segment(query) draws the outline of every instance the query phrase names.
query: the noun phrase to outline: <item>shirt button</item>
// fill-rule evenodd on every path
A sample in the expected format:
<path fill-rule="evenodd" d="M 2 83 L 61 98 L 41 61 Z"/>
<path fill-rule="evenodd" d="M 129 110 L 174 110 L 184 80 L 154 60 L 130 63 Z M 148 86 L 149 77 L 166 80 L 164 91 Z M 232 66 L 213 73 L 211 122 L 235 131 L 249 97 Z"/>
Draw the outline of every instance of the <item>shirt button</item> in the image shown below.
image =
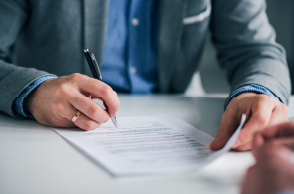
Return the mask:
<path fill-rule="evenodd" d="M 134 74 L 136 73 L 136 68 L 135 67 L 131 67 L 131 73 Z"/>
<path fill-rule="evenodd" d="M 138 26 L 139 24 L 139 19 L 137 18 L 133 18 L 132 21 L 133 26 Z"/>

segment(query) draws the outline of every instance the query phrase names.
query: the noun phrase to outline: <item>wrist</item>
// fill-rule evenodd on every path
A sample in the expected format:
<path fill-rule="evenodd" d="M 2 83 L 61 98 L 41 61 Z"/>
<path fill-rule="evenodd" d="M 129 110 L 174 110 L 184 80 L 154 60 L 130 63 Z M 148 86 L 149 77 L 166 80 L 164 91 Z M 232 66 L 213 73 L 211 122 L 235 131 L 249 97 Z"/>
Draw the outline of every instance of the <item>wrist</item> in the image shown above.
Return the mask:
<path fill-rule="evenodd" d="M 37 88 L 35 88 L 28 96 L 24 98 L 23 104 L 24 112 L 28 113 L 32 115 L 32 111 L 31 110 L 33 97 L 35 92 Z"/>
<path fill-rule="evenodd" d="M 262 86 L 254 84 L 250 84 L 241 87 L 233 91 L 229 97 L 227 99 L 225 105 L 225 110 L 230 102 L 233 98 L 239 96 L 243 94 L 246 95 L 247 93 L 251 93 L 256 95 L 261 94 L 265 94 L 269 96 L 273 97 L 279 101 L 282 102 L 282 100 L 269 90 L 266 88 Z"/>
<path fill-rule="evenodd" d="M 24 112 L 30 114 L 30 115 L 34 115 L 33 112 L 34 99 L 35 99 L 38 93 L 38 92 L 42 87 L 45 84 L 51 81 L 53 79 L 49 79 L 41 83 L 36 87 L 24 98 L 23 103 Z"/>

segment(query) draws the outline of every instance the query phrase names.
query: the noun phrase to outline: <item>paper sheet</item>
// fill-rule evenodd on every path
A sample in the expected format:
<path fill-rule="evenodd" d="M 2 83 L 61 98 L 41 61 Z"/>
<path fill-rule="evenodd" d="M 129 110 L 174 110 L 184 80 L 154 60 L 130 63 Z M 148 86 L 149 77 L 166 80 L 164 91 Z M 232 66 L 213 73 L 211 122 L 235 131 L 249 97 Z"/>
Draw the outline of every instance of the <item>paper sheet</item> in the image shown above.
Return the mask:
<path fill-rule="evenodd" d="M 218 151 L 211 151 L 209 145 L 214 139 L 214 138 L 183 121 L 175 117 L 168 115 L 151 117 L 117 117 L 118 123 L 118 128 L 115 128 L 110 121 L 96 129 L 89 131 L 84 131 L 77 129 L 67 129 L 53 128 L 56 132 L 77 148 L 92 158 L 115 176 L 154 174 L 171 174 L 195 171 L 204 165 L 210 162 L 230 149 L 236 140 L 245 120 L 245 115 L 243 115 L 240 125 L 229 141 L 227 143 L 224 148 Z"/>

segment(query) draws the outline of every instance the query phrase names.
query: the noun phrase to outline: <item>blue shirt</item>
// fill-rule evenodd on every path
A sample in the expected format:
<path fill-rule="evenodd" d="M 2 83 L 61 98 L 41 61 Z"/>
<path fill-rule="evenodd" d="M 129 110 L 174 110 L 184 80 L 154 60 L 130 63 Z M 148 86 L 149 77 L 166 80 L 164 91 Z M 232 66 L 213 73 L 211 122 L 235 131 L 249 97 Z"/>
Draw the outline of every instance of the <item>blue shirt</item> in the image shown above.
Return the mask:
<path fill-rule="evenodd" d="M 157 92 L 159 87 L 157 69 L 158 38 L 159 4 L 159 0 L 110 0 L 109 7 L 108 24 L 102 66 L 102 70 L 103 82 L 111 86 L 116 92 L 139 93 L 152 93 Z"/>
<path fill-rule="evenodd" d="M 159 87 L 157 66 L 158 50 L 159 8 L 159 0 L 110 0 L 109 5 L 108 25 L 105 43 L 102 72 L 103 81 L 112 87 L 117 92 L 124 92 L 136 94 L 141 93 L 147 94 L 157 92 Z M 22 92 L 19 97 L 14 100 L 13 107 L 16 113 L 28 118 L 28 114 L 25 113 L 23 109 L 23 100 L 32 90 L 45 81 L 55 77 L 46 76 L 35 81 Z M 254 92 L 266 94 L 276 98 L 279 100 L 272 92 L 261 86 L 251 84 L 235 90 L 227 100 L 226 107 L 232 98 L 244 92 Z"/>

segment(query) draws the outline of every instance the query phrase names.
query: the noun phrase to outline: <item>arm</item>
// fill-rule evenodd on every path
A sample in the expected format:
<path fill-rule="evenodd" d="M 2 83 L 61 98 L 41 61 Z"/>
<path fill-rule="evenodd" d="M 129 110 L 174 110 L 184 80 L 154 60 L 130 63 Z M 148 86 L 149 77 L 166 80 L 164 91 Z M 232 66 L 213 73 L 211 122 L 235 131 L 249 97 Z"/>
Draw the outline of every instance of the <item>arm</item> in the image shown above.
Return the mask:
<path fill-rule="evenodd" d="M 290 90 L 291 90 L 288 66 L 285 57 L 285 52 L 283 48 L 275 42 L 276 35 L 274 30 L 269 23 L 265 10 L 266 8 L 266 4 L 264 0 L 241 0 L 237 1 L 231 0 L 212 0 L 213 9 L 211 21 L 211 29 L 213 37 L 213 41 L 218 51 L 218 59 L 221 66 L 226 69 L 228 81 L 231 85 L 232 91 L 245 85 L 254 84 L 264 86 L 277 96 L 281 98 L 284 103 L 287 104 L 290 96 Z"/>
<path fill-rule="evenodd" d="M 211 21 L 211 28 L 214 43 L 218 51 L 218 57 L 220 65 L 226 69 L 228 79 L 232 87 L 232 92 L 240 88 L 252 84 L 262 86 L 268 90 L 273 96 L 272 97 L 256 91 L 239 94 L 233 98 L 229 98 L 230 101 L 224 113 L 220 127 L 218 131 L 216 140 L 211 145 L 211 149 L 220 149 L 226 142 L 237 126 L 242 113 L 246 113 L 247 117 L 245 126 L 241 132 L 236 143 L 233 148 L 240 150 L 247 150 L 251 148 L 251 141 L 254 133 L 269 126 L 288 121 L 287 115 L 288 109 L 283 103 L 287 104 L 290 96 L 290 81 L 288 69 L 283 48 L 275 42 L 275 33 L 268 21 L 265 11 L 265 0 L 243 0 L 237 1 L 231 0 L 227 1 L 223 0 L 213 0 L 213 9 Z M 282 102 L 277 101 L 274 97 L 281 99 Z"/>
<path fill-rule="evenodd" d="M 1 90 L 0 99 L 0 110 L 12 116 L 17 116 L 13 110 L 13 101 L 20 95 L 23 90 L 33 82 L 39 78 L 50 74 L 46 72 L 37 70 L 33 68 L 25 68 L 17 66 L 12 64 L 13 50 L 14 45 L 16 42 L 18 37 L 25 25 L 29 16 L 29 7 L 26 1 L 22 0 L 2 0 L 0 3 L 0 70 L 0 92 Z"/>
<path fill-rule="evenodd" d="M 32 90 L 23 100 L 23 107 L 25 112 L 32 115 L 38 122 L 44 125 L 58 127 L 78 127 L 87 130 L 93 129 L 108 121 L 110 116 L 115 116 L 120 104 L 116 93 L 109 86 L 102 82 L 80 74 L 79 73 L 47 80 Z M 0 84 L 0 111 L 13 116 L 18 116 L 13 109 L 13 103 L 17 97 L 22 97 L 23 91 L 26 92 L 26 88 L 30 88 L 32 83 L 42 77 L 52 75 L 48 73 L 31 68 L 24 68 L 12 64 L 13 47 L 17 44 L 17 38 L 22 35 L 22 30 L 26 28 L 26 24 L 33 22 L 33 18 L 28 14 L 34 11 L 34 7 L 30 7 L 27 0 L 1 0 L 0 3 Z M 108 107 L 108 112 L 91 99 L 98 98 L 104 100 Z M 78 109 L 81 113 L 76 120 L 72 120 L 73 116 L 77 113 Z M 33 31 L 31 33 L 42 33 Z M 31 66 L 37 65 L 33 63 Z"/>

